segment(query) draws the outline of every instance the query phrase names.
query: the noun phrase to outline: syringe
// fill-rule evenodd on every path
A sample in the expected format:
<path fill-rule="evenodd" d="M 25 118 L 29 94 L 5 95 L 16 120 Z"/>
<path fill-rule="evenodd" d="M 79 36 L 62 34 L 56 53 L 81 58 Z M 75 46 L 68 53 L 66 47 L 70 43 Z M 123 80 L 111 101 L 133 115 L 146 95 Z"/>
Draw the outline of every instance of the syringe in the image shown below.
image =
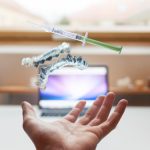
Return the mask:
<path fill-rule="evenodd" d="M 62 36 L 75 40 L 79 41 L 83 43 L 83 45 L 86 43 L 92 44 L 98 46 L 107 48 L 118 52 L 121 53 L 122 47 L 123 46 L 116 46 L 106 43 L 95 40 L 87 37 L 88 35 L 86 32 L 85 36 L 83 36 L 79 34 L 63 30 L 59 28 L 55 27 L 51 27 L 47 25 L 42 25 L 39 27 L 43 28 L 46 32 L 49 32 Z"/>

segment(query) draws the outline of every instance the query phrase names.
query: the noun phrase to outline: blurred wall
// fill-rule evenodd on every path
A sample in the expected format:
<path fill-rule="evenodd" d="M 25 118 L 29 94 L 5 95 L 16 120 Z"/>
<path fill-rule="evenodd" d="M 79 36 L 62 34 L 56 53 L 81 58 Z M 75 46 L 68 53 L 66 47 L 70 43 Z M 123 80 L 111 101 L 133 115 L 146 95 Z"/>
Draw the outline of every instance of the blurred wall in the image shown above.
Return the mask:
<path fill-rule="evenodd" d="M 0 76 L 0 86 L 9 85 L 21 85 L 29 86 L 30 84 L 30 77 L 36 75 L 36 69 L 28 68 L 25 67 L 21 65 L 21 60 L 25 55 L 25 57 L 29 55 L 11 54 L 0 54 L 0 71 L 1 69 Z"/>

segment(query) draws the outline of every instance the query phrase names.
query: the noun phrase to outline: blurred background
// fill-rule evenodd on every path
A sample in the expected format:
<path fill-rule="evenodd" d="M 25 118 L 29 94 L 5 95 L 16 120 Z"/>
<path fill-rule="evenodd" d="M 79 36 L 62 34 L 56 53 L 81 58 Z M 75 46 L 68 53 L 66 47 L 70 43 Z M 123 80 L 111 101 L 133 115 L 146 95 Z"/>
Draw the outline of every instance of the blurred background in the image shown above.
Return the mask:
<path fill-rule="evenodd" d="M 114 132 L 100 144 L 99 149 L 103 150 L 110 149 L 121 150 L 134 149 L 139 150 L 143 149 L 146 150 L 150 149 L 149 139 L 150 121 L 149 117 L 150 113 L 149 105 L 150 106 L 150 0 L 63 0 L 0 0 L 0 134 L 0 149 L 6 150 L 13 149 L 25 149 L 32 150 L 34 149 L 33 145 L 22 130 L 22 119 L 20 105 L 22 101 L 26 100 L 33 104 L 38 104 L 38 89 L 32 86 L 32 82 L 38 71 L 36 68 L 27 68 L 21 65 L 22 58 L 36 56 L 53 48 L 64 42 L 69 42 L 72 48 L 72 55 L 82 56 L 88 63 L 97 65 L 104 64 L 108 66 L 109 70 L 109 90 L 114 91 L 117 95 L 116 102 L 121 98 L 126 98 L 129 102 L 129 106 L 124 117 L 116 132 Z M 123 49 L 121 55 L 108 49 L 98 47 L 86 44 L 83 48 L 82 43 L 68 39 L 62 38 L 46 32 L 35 24 L 41 25 L 46 24 L 58 26 L 63 29 L 84 35 L 88 32 L 89 37 L 101 41 L 110 43 L 116 45 L 122 45 Z"/>
<path fill-rule="evenodd" d="M 76 55 L 80 55 L 90 63 L 88 64 L 106 64 L 109 68 L 109 81 L 110 91 L 115 91 L 120 97 L 124 97 L 130 100 L 129 104 L 134 105 L 150 105 L 150 99 L 150 44 L 150 0 L 111 0 L 113 1 L 105 0 L 78 0 L 74 1 L 66 0 L 58 1 L 46 0 L 42 1 L 38 0 L 0 0 L 0 81 L 0 104 L 20 104 L 21 101 L 26 99 L 31 101 L 31 103 L 36 104 L 38 98 L 37 89 L 33 88 L 31 85 L 32 78 L 36 75 L 37 71 L 36 69 L 26 68 L 21 65 L 21 59 L 24 57 L 29 57 L 40 54 L 62 43 L 63 41 L 70 42 L 72 49 L 72 54 Z M 73 41 L 68 39 L 61 38 L 49 33 L 44 32 L 40 27 L 34 25 L 34 24 L 41 25 L 46 24 L 58 26 L 69 31 L 73 31 L 84 35 L 87 31 L 90 37 L 101 41 L 124 46 L 121 55 L 106 49 L 88 45 L 82 47 L 80 42 Z"/>

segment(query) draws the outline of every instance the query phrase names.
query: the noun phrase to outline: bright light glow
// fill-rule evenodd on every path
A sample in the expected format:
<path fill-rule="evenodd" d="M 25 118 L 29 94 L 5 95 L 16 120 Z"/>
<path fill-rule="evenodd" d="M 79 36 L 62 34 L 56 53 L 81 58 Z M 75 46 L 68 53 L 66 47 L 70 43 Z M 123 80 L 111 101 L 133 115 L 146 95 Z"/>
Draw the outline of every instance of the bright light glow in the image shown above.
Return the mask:
<path fill-rule="evenodd" d="M 72 105 L 72 102 L 80 100 L 85 100 L 90 101 L 95 100 L 97 96 L 104 95 L 108 92 L 108 84 L 107 77 L 108 73 L 106 67 L 102 66 L 98 66 L 100 67 L 90 67 L 84 72 L 84 70 L 80 72 L 76 68 L 72 68 L 68 67 L 62 69 L 62 71 L 57 72 L 57 74 L 50 75 L 48 80 L 47 87 L 45 90 L 40 89 L 39 93 L 40 105 L 40 106 L 45 107 L 55 106 L 58 107 L 64 106 L 64 101 L 66 101 L 65 103 L 66 107 Z M 83 71 L 84 73 L 82 74 Z"/>
<path fill-rule="evenodd" d="M 68 0 L 43 0 L 45 1 L 39 0 L 14 0 L 17 2 L 25 8 L 27 9 L 34 14 L 38 15 L 44 18 L 49 21 L 55 21 L 61 17 L 66 15 L 69 14 L 79 11 L 85 8 L 89 5 L 93 3 L 94 2 L 99 2 L 104 0 L 74 0 L 76 1 Z"/>

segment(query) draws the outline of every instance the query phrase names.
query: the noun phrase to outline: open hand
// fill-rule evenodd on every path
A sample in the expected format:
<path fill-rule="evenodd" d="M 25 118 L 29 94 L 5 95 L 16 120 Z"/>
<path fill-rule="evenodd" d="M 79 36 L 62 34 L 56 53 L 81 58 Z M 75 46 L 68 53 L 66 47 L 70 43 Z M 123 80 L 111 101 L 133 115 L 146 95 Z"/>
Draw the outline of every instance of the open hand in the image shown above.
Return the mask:
<path fill-rule="evenodd" d="M 105 96 L 98 97 L 93 103 L 93 104 L 85 114 L 83 117 L 78 118 L 78 117 L 80 113 L 83 109 L 85 105 L 86 101 L 81 101 L 77 103 L 77 104 L 64 118 L 54 122 L 50 123 L 39 120 L 36 116 L 35 112 L 33 108 L 29 103 L 25 102 L 22 103 L 23 115 L 23 127 L 26 132 L 29 136 L 33 142 L 37 150 L 95 150 L 97 145 L 103 137 L 104 137 L 114 129 L 118 123 L 122 116 L 127 105 L 127 101 L 123 99 L 124 100 L 120 100 L 115 109 L 113 113 L 109 116 L 110 111 L 115 97 L 114 93 L 110 92 Z"/>

